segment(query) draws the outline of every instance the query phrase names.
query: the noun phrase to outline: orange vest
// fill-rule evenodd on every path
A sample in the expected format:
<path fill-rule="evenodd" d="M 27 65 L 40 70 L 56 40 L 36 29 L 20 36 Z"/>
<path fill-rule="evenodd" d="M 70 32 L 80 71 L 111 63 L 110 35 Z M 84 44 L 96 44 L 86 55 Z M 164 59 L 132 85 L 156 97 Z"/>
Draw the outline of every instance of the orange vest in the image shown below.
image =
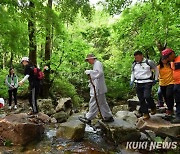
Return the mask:
<path fill-rule="evenodd" d="M 177 57 L 176 57 L 174 61 L 171 65 L 172 70 L 173 68 L 173 73 L 174 83 L 176 84 L 180 84 L 180 56 L 179 56 Z"/>

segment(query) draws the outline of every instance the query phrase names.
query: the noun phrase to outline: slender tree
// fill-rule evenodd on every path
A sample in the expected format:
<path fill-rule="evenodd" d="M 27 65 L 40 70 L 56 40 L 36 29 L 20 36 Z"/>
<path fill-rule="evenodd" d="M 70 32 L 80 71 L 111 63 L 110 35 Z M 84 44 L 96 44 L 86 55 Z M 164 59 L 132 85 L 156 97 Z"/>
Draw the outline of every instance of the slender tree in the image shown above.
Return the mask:
<path fill-rule="evenodd" d="M 36 38 L 35 34 L 36 35 L 35 31 L 36 31 L 35 23 L 34 12 L 35 5 L 34 4 L 31 0 L 29 3 L 30 16 L 30 20 L 29 18 L 28 23 L 29 39 L 29 58 L 31 62 L 35 65 L 37 65 L 37 49 Z"/>
<path fill-rule="evenodd" d="M 48 0 L 47 18 L 47 22 L 48 24 L 46 26 L 46 36 L 45 51 L 45 58 L 46 64 L 49 68 L 49 69 L 45 71 L 45 76 L 44 85 L 43 92 L 43 96 L 47 98 L 49 95 L 49 90 L 51 85 L 50 78 L 50 66 L 51 50 L 51 30 L 52 24 L 51 22 L 49 23 L 49 14 L 48 15 L 49 10 L 52 10 L 52 0 Z"/>

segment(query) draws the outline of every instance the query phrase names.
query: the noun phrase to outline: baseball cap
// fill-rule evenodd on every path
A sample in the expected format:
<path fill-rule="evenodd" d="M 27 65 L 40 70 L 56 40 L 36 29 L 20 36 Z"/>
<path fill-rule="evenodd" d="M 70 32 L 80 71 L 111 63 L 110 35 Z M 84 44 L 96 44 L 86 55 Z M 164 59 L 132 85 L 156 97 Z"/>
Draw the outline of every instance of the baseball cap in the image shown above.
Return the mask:
<path fill-rule="evenodd" d="M 162 51 L 162 56 L 168 56 L 174 51 L 170 48 L 166 48 L 166 49 Z"/>
<path fill-rule="evenodd" d="M 21 64 L 24 60 L 25 61 L 29 62 L 29 58 L 27 57 L 23 57 L 21 60 Z"/>

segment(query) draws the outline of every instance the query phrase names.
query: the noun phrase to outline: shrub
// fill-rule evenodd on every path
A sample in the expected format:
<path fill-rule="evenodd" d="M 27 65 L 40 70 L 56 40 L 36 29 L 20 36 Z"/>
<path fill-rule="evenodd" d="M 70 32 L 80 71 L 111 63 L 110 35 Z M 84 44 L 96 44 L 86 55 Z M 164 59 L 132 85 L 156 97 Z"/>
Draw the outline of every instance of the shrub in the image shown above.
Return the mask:
<path fill-rule="evenodd" d="M 52 94 L 56 96 L 57 97 L 71 97 L 72 100 L 74 105 L 76 106 L 83 101 L 82 98 L 79 97 L 77 93 L 76 88 L 69 82 L 65 79 L 63 78 L 58 78 L 60 79 L 55 79 L 54 83 L 53 84 L 53 85 L 50 90 Z"/>
<path fill-rule="evenodd" d="M 0 70 L 0 97 L 5 98 L 5 99 L 8 98 L 8 89 L 5 83 L 5 80 L 8 73 L 8 70 L 4 69 L 2 70 Z"/>

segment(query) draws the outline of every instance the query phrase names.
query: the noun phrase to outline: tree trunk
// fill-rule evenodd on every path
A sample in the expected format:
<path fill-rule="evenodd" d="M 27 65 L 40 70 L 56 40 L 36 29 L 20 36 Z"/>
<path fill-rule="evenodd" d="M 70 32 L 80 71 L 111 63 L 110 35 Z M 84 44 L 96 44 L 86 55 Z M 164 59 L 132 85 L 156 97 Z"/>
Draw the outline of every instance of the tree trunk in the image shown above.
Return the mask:
<path fill-rule="evenodd" d="M 10 64 L 10 68 L 13 67 L 13 52 L 11 51 Z"/>
<path fill-rule="evenodd" d="M 35 35 L 36 28 L 35 27 L 35 23 L 34 19 L 35 21 L 34 14 L 34 7 L 35 9 L 34 3 L 30 1 L 29 7 L 31 19 L 29 19 L 28 24 L 29 40 L 29 58 L 32 63 L 32 64 L 37 65 L 37 47 Z"/>
<path fill-rule="evenodd" d="M 160 41 L 156 41 L 156 43 L 157 47 L 160 52 L 160 53 L 166 48 L 167 44 L 165 41 L 164 46 Z"/>
<path fill-rule="evenodd" d="M 50 77 L 50 64 L 51 50 L 51 30 L 52 24 L 50 23 L 49 22 L 46 26 L 46 37 L 45 52 L 45 56 L 46 66 L 48 66 L 49 68 L 48 70 L 45 70 L 45 77 L 43 90 L 43 94 L 44 98 L 50 97 L 49 96 L 49 91 L 51 86 Z M 48 0 L 48 5 L 49 9 L 52 9 L 52 0 Z M 47 21 L 49 21 L 48 18 L 49 16 L 47 12 Z"/>

